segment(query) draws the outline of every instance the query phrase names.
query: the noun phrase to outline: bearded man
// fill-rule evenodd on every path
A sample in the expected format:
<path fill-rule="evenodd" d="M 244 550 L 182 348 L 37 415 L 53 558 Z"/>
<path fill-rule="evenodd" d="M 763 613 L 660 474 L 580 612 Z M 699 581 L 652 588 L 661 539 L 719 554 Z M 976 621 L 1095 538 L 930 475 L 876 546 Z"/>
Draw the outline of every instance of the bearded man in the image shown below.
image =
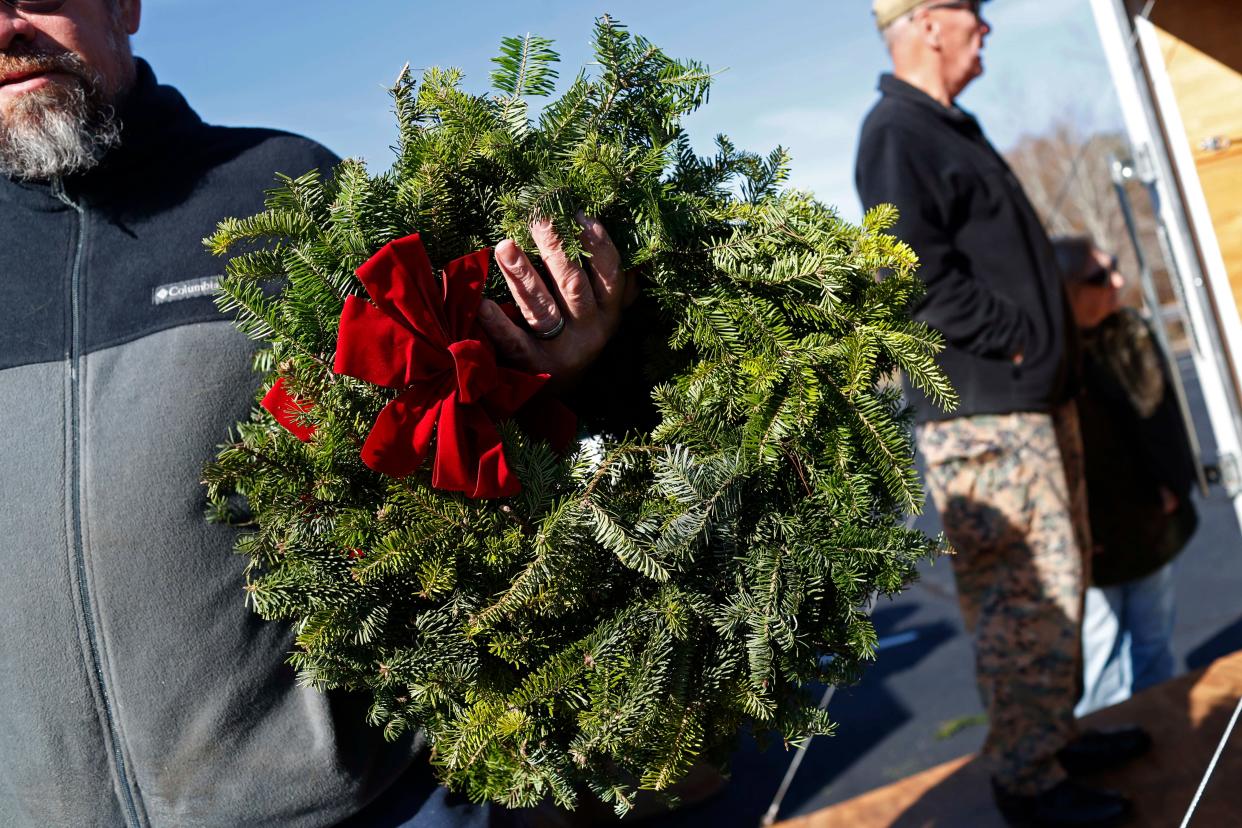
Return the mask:
<path fill-rule="evenodd" d="M 134 85 L 136 70 L 134 62 L 115 59 L 126 51 L 125 22 L 118 20 L 119 7 L 113 7 L 112 12 L 97 28 L 84 30 L 83 54 L 99 54 L 107 65 L 96 71 L 77 52 L 50 49 L 31 40 L 16 37 L 4 53 L 3 82 L 0 91 L 4 117 L 0 122 L 0 170 L 7 176 L 24 180 L 49 179 L 68 171 L 85 170 L 95 166 L 103 155 L 120 142 L 120 127 L 113 104 L 122 91 Z"/>
<path fill-rule="evenodd" d="M 129 48 L 141 16 L 140 0 L 0 0 L 0 401 L 0 556 L 6 573 L 0 580 L 0 824 L 14 828 L 60 826 L 474 826 L 488 823 L 488 810 L 453 801 L 434 782 L 417 736 L 390 744 L 365 723 L 365 699 L 299 687 L 284 657 L 292 649 L 290 631 L 251 615 L 243 603 L 243 561 L 233 553 L 230 528 L 206 523 L 200 471 L 229 426 L 246 415 L 253 401 L 252 346 L 215 308 L 210 295 L 221 266 L 200 244 L 222 217 L 257 213 L 276 172 L 329 171 L 338 159 L 310 140 L 277 131 L 209 126 Z M 620 296 L 616 253 L 599 223 L 584 220 L 583 243 L 596 255 L 590 275 L 563 256 L 549 226 L 532 228 L 558 291 L 552 293 L 512 242 L 497 245 L 501 267 L 537 340 L 489 305 L 482 321 L 509 362 L 571 377 L 592 360 L 619 321 L 620 305 L 598 297 Z"/>
<path fill-rule="evenodd" d="M 981 0 L 873 0 L 875 16 L 894 66 L 880 81 L 881 98 L 863 123 L 855 179 L 864 207 L 893 203 L 901 215 L 893 232 L 913 247 L 927 291 L 914 309 L 914 316 L 943 334 L 946 345 L 939 361 L 961 398 L 956 410 L 944 412 L 907 381 L 905 393 L 915 408 L 917 440 L 927 466 L 927 484 L 955 553 L 952 561 L 964 623 L 973 637 L 978 685 L 990 722 L 982 753 L 992 772 L 994 796 L 1004 816 L 1014 823 L 1056 826 L 1106 826 L 1126 817 L 1128 802 L 1121 796 L 1082 785 L 1068 776 L 1103 769 L 1145 752 L 1151 741 L 1140 729 L 1078 734 L 1073 713 L 1080 686 L 1079 634 L 1090 544 L 1080 439 L 1073 397 L 1077 381 L 1076 340 L 1053 247 L 1015 176 L 956 98 L 983 71 L 981 55 L 990 27 L 981 15 Z"/>

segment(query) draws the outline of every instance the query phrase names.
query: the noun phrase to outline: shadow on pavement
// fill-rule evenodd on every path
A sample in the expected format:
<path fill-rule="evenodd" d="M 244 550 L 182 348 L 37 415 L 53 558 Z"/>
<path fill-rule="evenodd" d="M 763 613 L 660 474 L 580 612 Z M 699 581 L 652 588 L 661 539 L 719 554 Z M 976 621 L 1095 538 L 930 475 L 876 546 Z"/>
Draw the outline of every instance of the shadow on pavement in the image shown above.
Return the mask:
<path fill-rule="evenodd" d="M 1186 654 L 1187 669 L 1192 670 L 1206 666 L 1221 657 L 1242 649 L 1242 618 L 1239 619 L 1210 638 Z"/>

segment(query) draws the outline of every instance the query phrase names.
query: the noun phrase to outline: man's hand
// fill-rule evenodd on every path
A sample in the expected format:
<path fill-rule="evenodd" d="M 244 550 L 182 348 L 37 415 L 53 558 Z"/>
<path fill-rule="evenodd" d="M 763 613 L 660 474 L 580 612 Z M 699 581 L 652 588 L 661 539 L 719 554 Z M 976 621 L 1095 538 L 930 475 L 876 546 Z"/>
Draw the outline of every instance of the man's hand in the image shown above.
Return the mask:
<path fill-rule="evenodd" d="M 637 278 L 620 271 L 619 254 L 600 221 L 579 215 L 578 220 L 583 227 L 580 237 L 590 258 L 586 268 L 568 258 L 549 221 L 531 224 L 532 235 L 552 281 L 548 285 L 520 248 L 512 240 L 504 240 L 495 247 L 495 257 L 530 331 L 524 330 L 509 319 L 492 300 L 483 299 L 479 319 L 504 361 L 529 372 L 550 374 L 558 387 L 571 382 L 594 361 L 619 325 L 623 311 L 637 296 Z"/>

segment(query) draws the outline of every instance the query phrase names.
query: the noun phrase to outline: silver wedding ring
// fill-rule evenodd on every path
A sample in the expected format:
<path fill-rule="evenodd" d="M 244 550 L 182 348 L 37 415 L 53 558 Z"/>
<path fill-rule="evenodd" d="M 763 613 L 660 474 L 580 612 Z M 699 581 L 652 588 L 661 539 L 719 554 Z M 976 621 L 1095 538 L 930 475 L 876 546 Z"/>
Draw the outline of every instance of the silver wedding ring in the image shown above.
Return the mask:
<path fill-rule="evenodd" d="M 565 317 L 562 315 L 554 326 L 550 329 L 546 331 L 541 331 L 532 329 L 531 333 L 537 338 L 545 340 L 549 340 L 554 338 L 561 334 L 565 327 Z"/>

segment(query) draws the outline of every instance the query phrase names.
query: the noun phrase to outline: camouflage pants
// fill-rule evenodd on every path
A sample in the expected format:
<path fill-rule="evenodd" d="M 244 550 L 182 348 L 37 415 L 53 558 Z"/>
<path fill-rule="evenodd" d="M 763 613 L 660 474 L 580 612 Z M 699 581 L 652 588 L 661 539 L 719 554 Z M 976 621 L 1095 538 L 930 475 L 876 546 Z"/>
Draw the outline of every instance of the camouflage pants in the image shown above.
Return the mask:
<path fill-rule="evenodd" d="M 947 536 L 956 552 L 952 559 L 963 618 L 974 644 L 978 685 L 990 722 L 983 753 L 997 782 L 1015 793 L 1033 794 L 1050 787 L 1066 776 L 1054 754 L 1075 736 L 1074 708 L 1080 689 L 1080 625 L 1089 558 L 1082 551 L 1091 549 L 1077 411 L 1071 402 L 1049 414 L 1021 413 L 964 417 L 920 426 L 917 437 L 928 467 L 927 483 Z"/>

